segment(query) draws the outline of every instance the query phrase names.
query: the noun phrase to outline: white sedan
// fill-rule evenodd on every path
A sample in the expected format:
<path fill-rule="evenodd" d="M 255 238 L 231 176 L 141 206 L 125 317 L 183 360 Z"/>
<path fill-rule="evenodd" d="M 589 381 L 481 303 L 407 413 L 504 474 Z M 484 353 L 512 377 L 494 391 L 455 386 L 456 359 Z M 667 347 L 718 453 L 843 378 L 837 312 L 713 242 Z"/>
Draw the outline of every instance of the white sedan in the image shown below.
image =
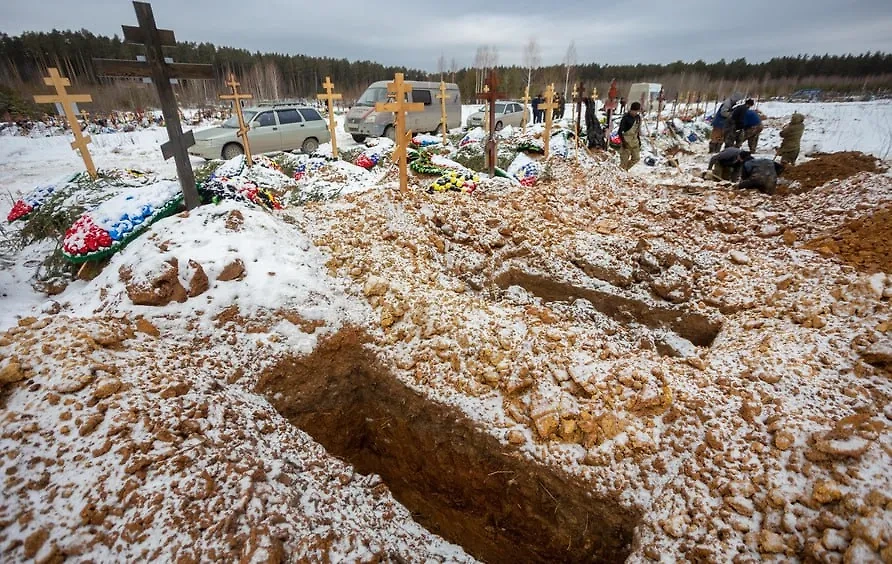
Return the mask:
<path fill-rule="evenodd" d="M 515 102 L 497 101 L 495 104 L 495 130 L 499 131 L 505 126 L 510 125 L 516 127 L 521 126 L 524 113 L 524 109 L 522 104 Z M 468 117 L 467 124 L 467 129 L 472 129 L 476 127 L 487 127 L 483 122 L 485 113 L 485 106 L 481 106 L 479 110 Z M 529 114 L 529 108 L 526 113 Z M 527 121 L 529 124 L 529 117 Z"/>

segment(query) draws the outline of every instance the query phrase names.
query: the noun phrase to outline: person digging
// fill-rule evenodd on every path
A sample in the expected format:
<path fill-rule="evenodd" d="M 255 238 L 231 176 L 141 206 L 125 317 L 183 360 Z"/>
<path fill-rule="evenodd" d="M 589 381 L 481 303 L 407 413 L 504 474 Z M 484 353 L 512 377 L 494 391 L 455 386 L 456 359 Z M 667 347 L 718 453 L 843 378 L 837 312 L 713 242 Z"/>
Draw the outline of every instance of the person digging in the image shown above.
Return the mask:
<path fill-rule="evenodd" d="M 750 159 L 743 163 L 741 170 L 742 178 L 737 188 L 746 189 L 756 189 L 765 194 L 775 195 L 778 181 L 778 177 L 784 169 L 784 165 L 771 159 L 761 158 L 759 159 Z"/>
<path fill-rule="evenodd" d="M 740 177 L 742 167 L 744 163 L 752 159 L 752 155 L 748 152 L 735 147 L 729 147 L 716 154 L 710 159 L 707 170 L 704 174 L 704 178 L 711 179 L 718 181 L 726 181 L 737 182 Z"/>

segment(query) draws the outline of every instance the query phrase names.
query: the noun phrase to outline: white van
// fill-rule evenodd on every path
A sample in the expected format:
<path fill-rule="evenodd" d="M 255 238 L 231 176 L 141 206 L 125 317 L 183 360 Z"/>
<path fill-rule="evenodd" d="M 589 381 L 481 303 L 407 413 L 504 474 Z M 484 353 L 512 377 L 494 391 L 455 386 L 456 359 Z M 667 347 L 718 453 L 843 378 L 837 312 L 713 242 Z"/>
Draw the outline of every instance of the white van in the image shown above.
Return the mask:
<path fill-rule="evenodd" d="M 354 141 L 361 142 L 368 137 L 388 137 L 395 140 L 392 112 L 375 112 L 376 102 L 384 102 L 388 100 L 387 84 L 393 81 L 385 80 L 371 84 L 347 114 L 344 123 L 344 130 L 352 135 Z M 413 88 L 409 94 L 410 102 L 420 102 L 425 106 L 423 111 L 407 113 L 407 126 L 413 133 L 440 132 L 441 104 L 437 97 L 440 93 L 440 82 L 406 81 Z M 446 101 L 447 123 L 449 129 L 461 127 L 461 99 L 459 87 L 454 83 L 446 83 Z"/>

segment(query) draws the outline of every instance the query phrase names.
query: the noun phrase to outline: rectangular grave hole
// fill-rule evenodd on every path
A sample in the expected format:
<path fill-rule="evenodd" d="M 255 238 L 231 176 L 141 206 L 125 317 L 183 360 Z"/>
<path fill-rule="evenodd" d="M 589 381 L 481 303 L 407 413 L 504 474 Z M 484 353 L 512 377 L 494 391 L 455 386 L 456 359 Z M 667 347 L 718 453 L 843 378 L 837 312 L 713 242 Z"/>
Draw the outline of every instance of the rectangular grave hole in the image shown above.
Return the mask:
<path fill-rule="evenodd" d="M 416 521 L 432 532 L 462 547 L 471 555 L 486 562 L 622 562 L 628 556 L 639 515 L 611 499 L 598 499 L 579 479 L 528 460 L 477 428 L 474 423 L 452 408 L 430 401 L 402 384 L 362 349 L 362 333 L 348 328 L 321 343 L 310 356 L 282 360 L 261 378 L 258 388 L 287 420 L 310 435 L 330 453 L 351 463 L 359 473 L 380 475 L 396 499 L 411 511 Z"/>
<path fill-rule="evenodd" d="M 671 331 L 698 346 L 710 347 L 721 329 L 721 323 L 699 313 L 691 312 L 679 307 L 669 307 L 649 304 L 643 301 L 593 288 L 578 286 L 568 282 L 553 280 L 541 275 L 526 272 L 513 268 L 501 273 L 494 278 L 493 283 L 501 289 L 506 289 L 511 286 L 519 286 L 545 301 L 556 301 L 571 302 L 579 298 L 584 298 L 590 302 L 602 313 L 624 324 L 637 323 L 652 329 L 665 329 Z"/>

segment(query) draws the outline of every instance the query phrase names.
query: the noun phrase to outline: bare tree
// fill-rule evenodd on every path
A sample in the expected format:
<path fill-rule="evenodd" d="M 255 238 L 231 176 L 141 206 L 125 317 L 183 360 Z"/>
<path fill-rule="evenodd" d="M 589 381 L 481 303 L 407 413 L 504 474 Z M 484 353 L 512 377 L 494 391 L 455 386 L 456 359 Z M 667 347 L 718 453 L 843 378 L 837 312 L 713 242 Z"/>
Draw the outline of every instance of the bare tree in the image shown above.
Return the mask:
<path fill-rule="evenodd" d="M 444 74 L 446 70 L 446 60 L 445 55 L 441 54 L 442 55 L 438 58 L 438 62 L 437 64 L 438 68 L 438 72 L 440 75 L 440 80 L 442 81 L 444 77 Z"/>
<path fill-rule="evenodd" d="M 485 62 L 486 57 L 485 53 L 488 48 L 485 46 L 479 46 L 476 51 L 474 63 L 475 73 L 475 92 L 480 92 L 480 79 Z"/>
<path fill-rule="evenodd" d="M 566 74 L 564 94 L 566 100 L 568 93 L 569 79 L 571 68 L 576 65 L 577 55 L 575 43 L 575 40 L 571 40 L 565 55 L 564 63 L 566 67 Z"/>
<path fill-rule="evenodd" d="M 524 65 L 528 67 L 528 74 L 527 89 L 529 89 L 531 82 L 531 73 L 534 68 L 538 68 L 541 62 L 540 48 L 535 38 L 531 37 L 524 49 L 523 57 L 524 61 Z"/>
<path fill-rule="evenodd" d="M 449 69 L 451 74 L 451 82 L 455 82 L 455 76 L 458 69 L 457 63 L 455 58 L 453 57 L 451 60 Z"/>

